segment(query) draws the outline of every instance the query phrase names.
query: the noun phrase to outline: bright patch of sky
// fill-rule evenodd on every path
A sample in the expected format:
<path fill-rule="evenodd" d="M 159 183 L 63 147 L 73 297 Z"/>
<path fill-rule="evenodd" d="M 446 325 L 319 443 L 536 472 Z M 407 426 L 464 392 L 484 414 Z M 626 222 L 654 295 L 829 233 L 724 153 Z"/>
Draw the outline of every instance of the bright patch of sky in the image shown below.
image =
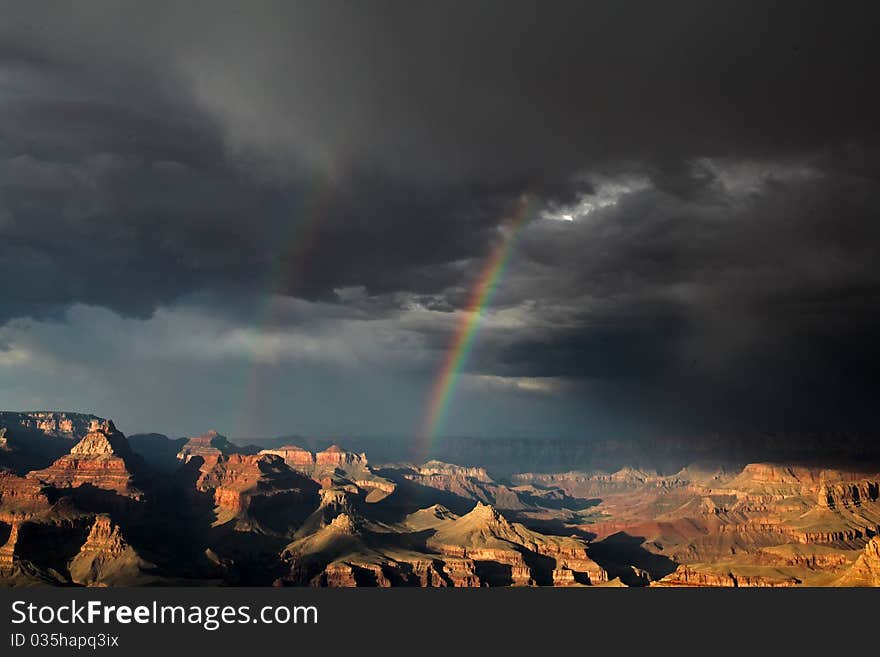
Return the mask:
<path fill-rule="evenodd" d="M 630 177 L 619 179 L 592 177 L 587 180 L 594 187 L 591 193 L 582 194 L 575 203 L 568 205 L 560 205 L 548 208 L 541 216 L 545 219 L 563 221 L 575 221 L 586 217 L 599 210 L 615 206 L 626 196 L 641 191 L 650 187 L 650 182 L 647 178 L 637 177 Z"/>

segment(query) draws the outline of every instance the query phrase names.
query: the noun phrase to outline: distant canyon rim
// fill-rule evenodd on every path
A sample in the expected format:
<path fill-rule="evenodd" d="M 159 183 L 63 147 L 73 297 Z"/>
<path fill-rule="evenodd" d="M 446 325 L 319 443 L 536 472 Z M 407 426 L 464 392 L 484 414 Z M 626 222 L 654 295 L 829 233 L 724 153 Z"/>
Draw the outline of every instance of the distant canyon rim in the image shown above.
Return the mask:
<path fill-rule="evenodd" d="M 349 587 L 643 586 L 746 587 L 880 586 L 880 459 L 869 442 L 853 437 L 766 436 L 644 443 L 618 441 L 440 440 L 426 462 L 408 462 L 405 447 L 381 440 L 351 439 L 328 445 L 310 438 L 266 440 L 240 445 L 215 432 L 177 439 L 158 434 L 123 435 L 111 420 L 77 412 L 0 412 L 0 586 L 239 585 Z"/>

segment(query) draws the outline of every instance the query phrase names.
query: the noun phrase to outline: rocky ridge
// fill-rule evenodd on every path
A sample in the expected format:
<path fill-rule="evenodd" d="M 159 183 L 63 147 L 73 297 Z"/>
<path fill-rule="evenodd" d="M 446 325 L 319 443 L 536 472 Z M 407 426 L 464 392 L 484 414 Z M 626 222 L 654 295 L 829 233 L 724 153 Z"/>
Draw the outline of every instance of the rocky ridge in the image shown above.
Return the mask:
<path fill-rule="evenodd" d="M 267 454 L 280 457 L 291 468 L 311 478 L 325 488 L 348 485 L 361 492 L 369 502 L 377 502 L 395 491 L 396 487 L 395 483 L 377 474 L 370 465 L 365 454 L 347 451 L 336 445 L 332 445 L 325 450 L 313 454 L 307 450 L 294 445 L 287 445 L 280 448 L 261 450 L 260 454 Z"/>
<path fill-rule="evenodd" d="M 880 586 L 880 536 L 874 536 L 866 545 L 863 551 L 852 566 L 835 582 L 835 586 L 849 586 L 872 587 Z"/>
<path fill-rule="evenodd" d="M 143 560 L 140 556 L 125 540 L 118 525 L 114 523 L 109 515 L 99 514 L 95 519 L 86 540 L 68 566 L 71 579 L 74 583 L 86 586 L 112 586 L 117 584 L 128 585 L 150 583 L 151 578 L 145 573 L 153 566 Z"/>
<path fill-rule="evenodd" d="M 735 468 L 696 463 L 667 474 L 641 466 L 606 472 L 520 473 L 498 480 L 480 465 L 432 462 L 372 465 L 365 454 L 335 446 L 314 453 L 291 444 L 256 454 L 214 432 L 177 442 L 160 437 L 161 472 L 139 456 L 111 421 L 88 416 L 8 413 L 0 424 L 0 584 L 57 584 L 99 586 L 185 582 L 261 585 L 364 586 L 645 586 L 875 586 L 880 568 L 880 473 L 863 466 L 831 468 L 809 464 L 762 462 Z M 45 465 L 21 472 L 22 455 Z M 145 433 L 137 449 L 148 449 L 152 438 Z"/>
<path fill-rule="evenodd" d="M 86 485 L 136 499 L 140 499 L 143 493 L 133 485 L 133 471 L 136 467 L 136 458 L 124 437 L 109 420 L 92 420 L 87 434 L 71 448 L 68 454 L 58 459 L 48 468 L 27 473 L 28 478 L 39 481 L 43 484 L 57 488 L 75 488 Z"/>
<path fill-rule="evenodd" d="M 247 455 L 234 453 L 213 455 L 202 462 L 194 490 L 212 495 L 216 516 L 213 525 L 220 525 L 233 521 L 238 530 L 251 530 L 266 533 L 285 531 L 303 515 L 302 506 L 310 504 L 316 494 L 317 486 L 309 479 L 288 467 L 282 458 L 268 454 Z"/>

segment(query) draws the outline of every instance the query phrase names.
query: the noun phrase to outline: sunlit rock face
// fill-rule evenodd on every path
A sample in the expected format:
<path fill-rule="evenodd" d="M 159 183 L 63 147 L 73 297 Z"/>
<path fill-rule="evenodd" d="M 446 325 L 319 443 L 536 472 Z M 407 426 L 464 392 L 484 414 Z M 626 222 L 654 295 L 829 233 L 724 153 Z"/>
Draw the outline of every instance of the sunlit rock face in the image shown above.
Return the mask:
<path fill-rule="evenodd" d="M 291 467 L 295 469 L 307 469 L 310 471 L 314 466 L 316 462 L 315 455 L 309 451 L 301 447 L 293 445 L 286 445 L 279 448 L 262 450 L 261 453 L 279 456 Z"/>
<path fill-rule="evenodd" d="M 177 458 L 182 461 L 186 462 L 195 457 L 201 457 L 207 459 L 215 459 L 221 455 L 234 453 L 240 451 L 238 447 L 229 441 L 226 437 L 219 434 L 215 430 L 211 430 L 201 436 L 191 437 L 179 452 Z"/>
<path fill-rule="evenodd" d="M 45 466 L 22 473 L 0 467 L 0 585 L 52 584 L 98 586 L 178 582 L 247 585 L 340 586 L 656 586 L 767 587 L 880 586 L 880 467 L 768 461 L 732 466 L 704 461 L 666 472 L 643 464 L 610 470 L 546 470 L 499 476 L 476 464 L 463 465 L 435 460 L 424 463 L 371 463 L 365 453 L 335 445 L 315 453 L 292 444 L 251 454 L 215 432 L 178 441 L 147 435 L 142 440 L 160 440 L 163 459 L 143 461 L 111 421 L 94 417 L 47 413 L 7 426 L 0 436 L 0 454 L 7 455 L 30 443 L 63 446 L 65 452 Z"/>
<path fill-rule="evenodd" d="M 195 490 L 212 495 L 215 509 L 214 526 L 232 522 L 237 530 L 267 533 L 283 533 L 296 527 L 311 510 L 317 499 L 318 486 L 314 481 L 289 467 L 281 457 L 270 454 L 220 454 L 203 460 L 195 486 Z"/>
<path fill-rule="evenodd" d="M 854 586 L 875 587 L 880 586 L 880 536 L 875 536 L 868 543 L 853 565 L 835 584 L 839 586 Z"/>
<path fill-rule="evenodd" d="M 36 411 L 38 412 L 0 412 L 0 468 L 6 467 L 24 475 L 29 471 L 46 467 L 59 457 L 69 452 L 72 445 L 78 442 L 103 420 L 95 415 L 76 413 Z"/>
<path fill-rule="evenodd" d="M 33 478 L 21 477 L 7 471 L 0 471 L 0 520 L 5 516 L 16 515 L 29 515 L 50 509 L 50 504 L 46 489 L 39 481 Z"/>
<path fill-rule="evenodd" d="M 132 470 L 136 468 L 137 459 L 131 450 L 124 435 L 116 429 L 111 420 L 92 420 L 87 434 L 71 448 L 69 454 L 58 459 L 50 467 L 29 473 L 27 477 L 56 488 L 76 488 L 86 485 L 136 499 L 142 497 L 142 492 L 134 487 Z"/>
<path fill-rule="evenodd" d="M 95 422 L 100 422 L 101 418 L 89 414 L 58 412 L 0 412 L 0 427 L 6 428 L 12 433 L 19 431 L 36 431 L 48 436 L 78 440 L 91 430 Z"/>
<path fill-rule="evenodd" d="M 395 483 L 378 475 L 369 464 L 366 454 L 348 451 L 336 445 L 332 445 L 325 450 L 314 454 L 298 446 L 288 445 L 277 449 L 262 450 L 260 454 L 269 454 L 279 456 L 293 469 L 310 477 L 323 486 L 329 488 L 335 486 L 350 486 L 362 492 L 370 502 L 378 502 L 396 489 Z"/>
<path fill-rule="evenodd" d="M 109 515 L 101 514 L 96 517 L 85 542 L 68 566 L 71 578 L 74 583 L 86 586 L 104 586 L 146 584 L 151 583 L 151 577 L 145 573 L 151 569 L 153 565 L 144 561 L 136 551 L 125 539 L 119 526 L 115 524 Z"/>

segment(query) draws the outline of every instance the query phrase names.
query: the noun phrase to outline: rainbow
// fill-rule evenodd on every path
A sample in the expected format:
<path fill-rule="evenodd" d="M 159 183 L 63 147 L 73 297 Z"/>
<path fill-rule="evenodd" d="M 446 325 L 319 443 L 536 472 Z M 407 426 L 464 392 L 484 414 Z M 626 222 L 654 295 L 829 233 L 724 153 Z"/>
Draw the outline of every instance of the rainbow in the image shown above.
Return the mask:
<path fill-rule="evenodd" d="M 332 173 L 315 171 L 309 175 L 298 192 L 294 208 L 279 239 L 280 251 L 266 277 L 264 304 L 257 314 L 256 326 L 263 331 L 270 331 L 281 323 L 284 300 L 288 297 L 291 285 L 298 276 L 301 268 L 313 245 L 314 231 L 326 213 L 328 204 L 336 188 L 335 178 Z M 262 364 L 256 356 L 249 372 L 245 379 L 237 420 L 238 435 L 246 435 L 254 419 L 263 414 L 268 392 L 273 388 L 272 373 L 273 369 L 270 364 Z"/>
<path fill-rule="evenodd" d="M 431 389 L 422 426 L 417 438 L 414 459 L 417 463 L 427 458 L 433 443 L 444 425 L 457 383 L 470 355 L 483 313 L 491 301 L 498 286 L 506 271 L 521 229 L 536 210 L 534 199 L 527 195 L 520 200 L 514 213 L 503 225 L 502 237 L 492 248 L 472 289 L 466 305 L 460 313 L 457 325 Z"/>

